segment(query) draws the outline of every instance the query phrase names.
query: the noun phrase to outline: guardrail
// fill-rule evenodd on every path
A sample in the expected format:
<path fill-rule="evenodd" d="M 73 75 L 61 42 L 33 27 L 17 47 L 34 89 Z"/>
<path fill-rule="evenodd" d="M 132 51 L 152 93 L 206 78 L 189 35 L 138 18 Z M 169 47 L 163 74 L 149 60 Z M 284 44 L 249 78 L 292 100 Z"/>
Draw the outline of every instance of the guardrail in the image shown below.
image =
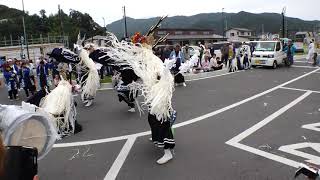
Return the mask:
<path fill-rule="evenodd" d="M 39 38 L 34 38 L 32 37 L 28 39 L 28 45 L 39 44 L 44 44 L 57 43 L 61 43 L 68 47 L 69 43 L 69 37 L 67 36 L 49 36 L 43 37 L 41 34 Z M 11 36 L 8 40 L 5 36 L 0 42 L 0 47 L 20 46 L 22 46 L 22 45 L 24 41 L 23 39 L 17 39 L 13 40 Z M 24 47 L 26 46 L 24 45 L 23 45 Z"/>

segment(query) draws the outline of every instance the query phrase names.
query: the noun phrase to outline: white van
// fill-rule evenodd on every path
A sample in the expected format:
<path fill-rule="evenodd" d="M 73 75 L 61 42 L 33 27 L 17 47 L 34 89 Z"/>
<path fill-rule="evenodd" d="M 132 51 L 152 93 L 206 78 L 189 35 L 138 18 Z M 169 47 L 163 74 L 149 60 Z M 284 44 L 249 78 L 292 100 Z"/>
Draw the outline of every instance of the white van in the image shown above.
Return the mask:
<path fill-rule="evenodd" d="M 255 49 L 253 53 L 252 62 L 251 62 L 253 67 L 258 66 L 267 66 L 275 68 L 279 67 L 277 66 L 283 63 L 285 58 L 286 58 L 286 54 L 283 50 L 283 45 L 281 41 L 256 41 L 256 44 Z"/>

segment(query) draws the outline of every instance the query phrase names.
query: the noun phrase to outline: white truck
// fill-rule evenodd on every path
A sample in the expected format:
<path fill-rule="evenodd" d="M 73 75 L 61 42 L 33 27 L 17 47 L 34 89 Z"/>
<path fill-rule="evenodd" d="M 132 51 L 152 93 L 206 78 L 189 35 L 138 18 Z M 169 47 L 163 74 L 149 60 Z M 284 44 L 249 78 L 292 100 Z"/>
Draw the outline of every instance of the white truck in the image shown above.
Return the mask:
<path fill-rule="evenodd" d="M 274 69 L 278 67 L 279 65 L 283 63 L 286 58 L 286 54 L 283 50 L 283 45 L 281 41 L 276 40 L 274 41 L 258 41 L 254 42 L 256 43 L 255 49 L 253 53 L 252 61 L 251 63 L 252 67 L 259 66 L 266 66 L 273 67 Z"/>

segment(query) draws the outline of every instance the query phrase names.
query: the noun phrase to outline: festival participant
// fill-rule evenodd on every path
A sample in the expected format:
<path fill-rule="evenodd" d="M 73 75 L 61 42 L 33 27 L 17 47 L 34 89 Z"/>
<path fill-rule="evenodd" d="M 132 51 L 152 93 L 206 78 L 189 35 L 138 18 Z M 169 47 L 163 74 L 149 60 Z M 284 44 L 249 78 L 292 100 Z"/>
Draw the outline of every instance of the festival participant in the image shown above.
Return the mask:
<path fill-rule="evenodd" d="M 175 47 L 174 51 L 172 51 L 170 55 L 170 59 L 176 60 L 175 61 L 175 67 L 173 68 L 174 80 L 176 86 L 180 85 L 182 84 L 185 88 L 186 86 L 186 85 L 184 77 L 180 72 L 179 74 L 179 68 L 181 65 L 183 61 L 183 56 L 181 52 L 181 48 L 179 44 L 178 43 Z"/>
<path fill-rule="evenodd" d="M 53 82 L 55 87 L 57 87 L 59 83 L 61 80 L 61 78 L 59 74 L 55 74 L 54 77 Z"/>
<path fill-rule="evenodd" d="M 2 179 L 1 177 L 3 177 L 4 173 L 4 169 L 5 153 L 5 148 L 3 143 L 2 136 L 0 136 L 0 175 L 0 179 Z"/>
<path fill-rule="evenodd" d="M 160 165 L 164 164 L 173 159 L 173 153 L 175 145 L 175 142 L 172 130 L 172 125 L 175 120 L 176 116 L 176 112 L 174 110 L 171 114 L 171 118 L 169 116 L 167 120 L 159 119 L 157 119 L 156 115 L 154 115 L 149 112 L 148 115 L 148 120 L 151 130 L 151 139 L 150 139 L 157 147 L 164 148 L 164 154 L 161 158 L 156 161 Z"/>
<path fill-rule="evenodd" d="M 41 59 L 37 68 L 37 74 L 39 81 L 38 81 L 40 89 L 41 89 L 47 88 L 49 91 L 49 84 L 48 79 L 49 71 L 47 65 L 46 65 L 44 60 L 42 59 Z"/>
<path fill-rule="evenodd" d="M 120 77 L 118 81 L 115 85 L 115 87 L 118 93 L 118 97 L 120 102 L 123 101 L 127 103 L 127 105 L 131 108 L 127 111 L 130 112 L 135 112 L 135 98 L 137 97 L 137 93 L 139 92 L 131 92 L 130 88 L 130 84 L 138 80 L 138 77 L 130 67 L 120 67 L 118 70 L 120 74 Z"/>
<path fill-rule="evenodd" d="M 93 104 L 93 100 L 95 96 L 100 83 L 100 80 L 99 75 L 94 63 L 89 57 L 88 51 L 84 50 L 78 49 L 79 53 L 79 55 L 72 52 L 66 49 L 62 48 L 55 48 L 52 52 L 48 54 L 50 56 L 49 57 L 53 58 L 62 64 L 65 63 L 69 64 L 68 66 L 60 66 L 62 70 L 66 72 L 69 71 L 69 65 L 72 64 L 81 66 L 81 78 L 80 77 L 81 83 L 80 81 L 82 93 L 81 94 L 81 99 L 82 101 L 85 105 L 87 107 L 91 106 Z"/>
<path fill-rule="evenodd" d="M 28 66 L 23 62 L 21 66 L 22 83 L 21 84 L 26 94 L 26 97 L 29 98 L 30 92 L 33 96 L 34 95 L 35 89 L 35 85 L 34 78 L 31 77 L 32 73 L 32 72 Z"/>
<path fill-rule="evenodd" d="M 14 73 L 13 67 L 12 69 L 9 65 L 6 65 L 5 68 L 4 75 L 6 87 L 7 87 L 10 100 L 12 101 L 13 99 L 16 100 L 17 100 L 17 80 L 15 79 L 17 79 L 16 75 L 18 74 Z"/>
<path fill-rule="evenodd" d="M 135 112 L 135 99 L 137 95 L 138 92 L 131 92 L 130 85 L 132 83 L 138 80 L 138 76 L 136 75 L 132 69 L 132 68 L 127 65 L 121 65 L 117 66 L 114 66 L 114 68 L 119 74 L 114 75 L 113 79 L 115 79 L 115 81 L 114 86 L 118 93 L 118 97 L 120 102 L 122 101 L 126 102 L 130 109 L 127 111 L 131 112 Z M 109 57 L 107 53 L 99 49 L 96 49 L 93 44 L 88 44 L 84 47 L 90 53 L 89 56 L 92 60 L 105 66 L 109 66 L 115 62 Z M 117 77 L 119 78 L 114 78 Z"/>
<path fill-rule="evenodd" d="M 46 112 L 50 114 L 56 122 L 58 132 L 62 137 L 77 133 L 82 131 L 82 126 L 77 122 L 76 117 L 76 108 L 77 104 L 74 101 L 72 93 L 73 89 L 72 85 L 70 85 L 68 81 L 62 79 L 59 83 L 58 86 L 49 93 L 46 88 L 42 89 L 36 93 L 27 100 L 28 103 L 33 104 L 41 108 Z"/>
<path fill-rule="evenodd" d="M 191 54 L 190 56 L 190 51 L 189 46 L 190 45 L 186 44 L 185 45 L 182 49 L 182 51 L 184 59 L 185 62 L 190 60 Z"/>

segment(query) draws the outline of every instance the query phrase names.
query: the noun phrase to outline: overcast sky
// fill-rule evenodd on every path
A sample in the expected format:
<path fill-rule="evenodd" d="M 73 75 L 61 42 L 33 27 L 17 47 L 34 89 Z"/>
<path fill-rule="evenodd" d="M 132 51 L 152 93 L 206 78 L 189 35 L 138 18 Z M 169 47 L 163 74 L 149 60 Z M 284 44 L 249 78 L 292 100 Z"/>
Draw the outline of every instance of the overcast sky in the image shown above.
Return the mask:
<path fill-rule="evenodd" d="M 97 22 L 101 25 L 103 25 L 103 16 L 107 24 L 122 18 L 122 6 L 126 5 L 127 15 L 134 18 L 147 18 L 157 16 L 167 15 L 171 16 L 178 15 L 192 15 L 200 13 L 221 12 L 223 7 L 225 12 L 233 12 L 246 11 L 255 13 L 268 12 L 282 13 L 282 8 L 286 6 L 287 10 L 287 15 L 291 17 L 296 17 L 307 20 L 320 20 L 320 0 L 238 0 L 199 0 L 195 1 L 189 0 L 156 0 L 158 1 L 150 0 L 24 0 L 25 6 L 25 10 L 32 14 L 37 13 L 42 9 L 46 10 L 47 14 L 56 13 L 58 8 L 59 3 L 64 12 L 69 13 L 69 9 L 74 9 L 83 12 L 89 13 L 93 18 Z M 0 4 L 2 4 L 13 8 L 22 9 L 22 5 L 21 0 L 0 0 Z"/>

